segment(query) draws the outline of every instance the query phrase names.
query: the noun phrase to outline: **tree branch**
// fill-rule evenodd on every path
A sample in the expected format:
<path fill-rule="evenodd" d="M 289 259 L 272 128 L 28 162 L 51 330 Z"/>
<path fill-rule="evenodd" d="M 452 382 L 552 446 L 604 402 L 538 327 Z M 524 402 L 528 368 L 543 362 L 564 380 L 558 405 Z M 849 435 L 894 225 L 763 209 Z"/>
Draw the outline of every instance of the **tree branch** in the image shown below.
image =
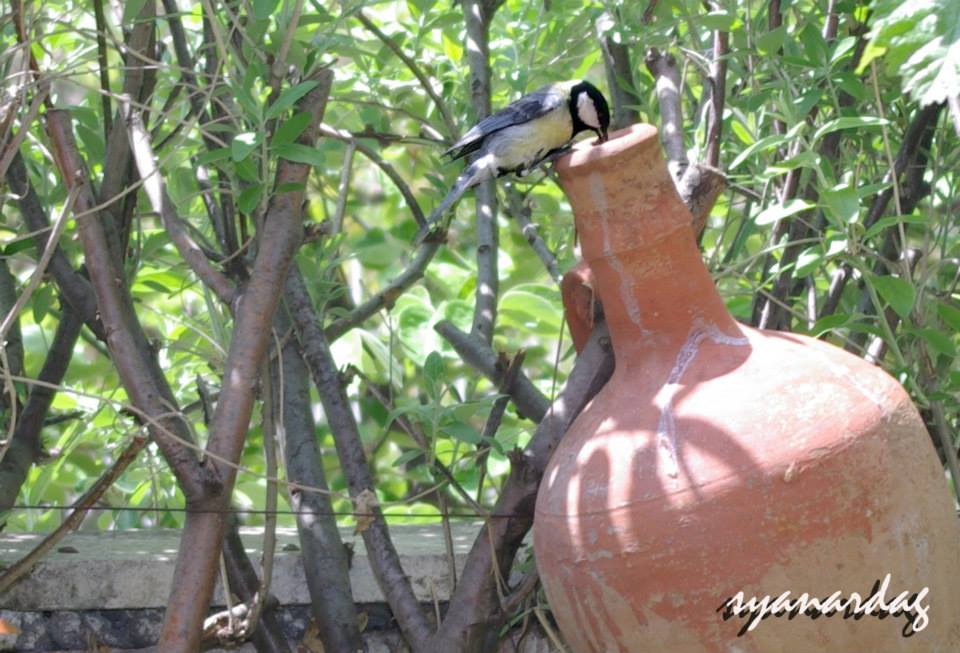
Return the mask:
<path fill-rule="evenodd" d="M 381 169 L 394 183 L 406 202 L 418 226 L 426 226 L 426 220 L 419 204 L 410 188 L 392 165 L 381 157 L 373 150 L 361 142 L 349 132 L 331 127 L 327 125 L 321 125 L 321 134 L 350 144 Z"/>
<path fill-rule="evenodd" d="M 725 97 L 727 66 L 726 56 L 729 50 L 729 33 L 719 30 L 714 32 L 713 59 L 711 63 L 709 80 L 711 88 L 711 109 L 708 122 L 707 135 L 706 164 L 714 168 L 719 166 Z"/>
<path fill-rule="evenodd" d="M 81 320 L 69 306 L 65 306 L 45 360 L 37 379 L 46 385 L 32 385 L 29 397 L 17 423 L 11 443 L 0 464 L 0 512 L 9 510 L 15 502 L 20 489 L 27 476 L 29 469 L 43 454 L 41 435 L 55 392 L 49 386 L 60 385 L 70 362 L 75 344 L 83 324 Z"/>
<path fill-rule="evenodd" d="M 605 72 L 613 106 L 611 130 L 625 128 L 639 121 L 639 113 L 635 107 L 639 102 L 636 91 L 629 48 L 623 43 L 604 33 L 606 28 L 616 24 L 614 18 L 608 11 L 604 11 L 598 20 L 596 26 L 603 55 Z"/>
<path fill-rule="evenodd" d="M 97 312 L 95 296 L 88 280 L 74 269 L 61 249 L 58 245 L 52 255 L 48 268 L 59 288 L 65 301 L 79 318 L 83 320 L 100 341 L 106 342 L 106 334 Z M 22 156 L 18 152 L 14 157 L 7 171 L 6 180 L 16 197 L 21 216 L 30 231 L 37 233 L 47 233 L 51 227 L 48 217 L 38 196 L 29 180 Z"/>
<path fill-rule="evenodd" d="M 160 215 L 169 236 L 183 258 L 201 281 L 211 289 L 225 305 L 232 308 L 236 293 L 234 286 L 222 273 L 214 269 L 205 254 L 187 232 L 184 223 L 177 213 L 167 193 L 163 179 L 155 163 L 149 135 L 144 128 L 142 111 L 133 107 L 126 95 L 120 96 L 121 112 L 127 124 L 129 141 L 144 189 L 155 211 Z"/>
<path fill-rule="evenodd" d="M 472 333 L 482 338 L 488 343 L 492 342 L 494 326 L 496 321 L 499 282 L 498 267 L 499 236 L 497 218 L 497 201 L 494 180 L 488 180 L 475 187 L 477 245 L 476 249 L 477 277 Z M 478 120 L 488 116 L 491 110 L 491 98 L 489 52 L 489 26 L 497 5 L 479 0 L 464 0 L 463 7 L 466 32 L 466 45 L 467 59 L 470 72 L 470 93 L 472 105 Z"/>
<path fill-rule="evenodd" d="M 291 489 L 290 504 L 295 512 L 302 551 L 302 558 L 311 604 L 311 613 L 316 621 L 326 651 L 357 651 L 361 649 L 361 640 L 357 622 L 357 614 L 348 573 L 349 564 L 346 550 L 340 536 L 329 495 Z M 281 357 L 273 366 L 277 405 L 282 407 L 287 478 L 294 483 L 324 489 L 328 488 L 311 408 L 309 373 L 295 339 L 289 339 L 282 349 Z M 275 329 L 284 334 L 290 328 L 290 320 L 284 308 L 276 313 Z"/>
<path fill-rule="evenodd" d="M 531 216 L 532 212 L 530 208 L 524 201 L 524 196 L 512 186 L 507 188 L 507 199 L 508 205 L 506 209 L 509 216 L 513 218 L 520 228 L 522 234 L 543 264 L 553 280 L 558 284 L 562 277 L 556 256 L 549 248 L 540 234 L 538 225 L 534 223 Z"/>
<path fill-rule="evenodd" d="M 423 646 L 430 634 L 430 626 L 418 603 L 408 579 L 403 570 L 382 512 L 375 500 L 375 485 L 360 438 L 359 431 L 330 351 L 327 338 L 319 324 L 308 293 L 295 266 L 287 278 L 284 294 L 303 354 L 319 393 L 351 497 L 362 511 L 371 514 L 370 522 L 361 532 L 369 557 L 371 568 L 408 644 L 417 653 L 428 650 Z"/>
<path fill-rule="evenodd" d="M 207 488 L 186 493 L 188 510 L 175 572 L 178 581 L 172 588 L 159 645 L 163 651 L 197 651 L 205 615 L 211 599 L 225 525 L 222 513 L 227 509 L 237 470 L 219 459 L 234 462 L 238 460 L 249 424 L 260 367 L 269 343 L 270 329 L 286 275 L 302 236 L 301 216 L 305 185 L 310 169 L 308 165 L 281 160 L 276 173 L 275 188 L 294 188 L 274 193 L 265 216 L 252 275 L 240 301 L 224 372 L 224 381 L 211 424 L 207 449 L 212 455 L 203 464 L 221 483 L 215 492 Z M 324 70 L 318 74 L 319 84 L 298 103 L 298 109 L 311 114 L 310 124 L 297 140 L 302 145 L 313 146 L 332 82 L 332 71 Z"/>
<path fill-rule="evenodd" d="M 381 290 L 356 307 L 347 314 L 331 323 L 325 330 L 325 337 L 332 342 L 382 309 L 390 309 L 399 297 L 423 276 L 427 267 L 440 247 L 439 243 L 424 241 L 419 247 L 413 260 L 407 268 L 391 281 Z"/>
<path fill-rule="evenodd" d="M 512 468 L 489 519 L 479 533 L 470 552 L 441 628 L 430 642 L 430 649 L 446 651 L 475 650 L 486 641 L 496 640 L 499 623 L 504 616 L 500 609 L 496 588 L 497 568 L 500 576 L 507 576 L 515 556 L 533 522 L 533 511 L 537 490 L 549 457 L 570 425 L 586 404 L 606 383 L 613 371 L 613 357 L 605 324 L 599 322 L 578 358 L 563 390 L 539 425 L 525 452 L 515 451 L 511 456 Z"/>
<path fill-rule="evenodd" d="M 100 211 L 109 250 L 118 262 L 124 259 L 124 250 L 122 234 L 125 230 L 124 203 L 117 201 L 126 194 L 125 186 L 132 173 L 131 155 L 124 118 L 118 112 L 106 143 L 103 178 L 100 186 L 99 199 L 107 204 Z M 154 59 L 148 55 L 152 45 L 155 26 L 155 2 L 145 2 L 128 37 L 124 53 L 124 80 L 122 94 L 135 102 L 143 103 L 144 94 L 153 85 L 147 83 L 145 62 Z"/>
<path fill-rule="evenodd" d="M 648 70 L 656 81 L 656 89 L 660 111 L 660 135 L 666 155 L 668 168 L 675 182 L 678 183 L 689 163 L 683 139 L 683 122 L 680 89 L 681 84 L 680 71 L 675 58 L 669 54 L 663 54 L 656 48 L 652 47 L 647 50 L 645 61 Z"/>
<path fill-rule="evenodd" d="M 496 354 L 485 341 L 462 331 L 449 321 L 444 320 L 435 324 L 434 328 L 455 350 L 461 359 L 499 386 L 507 370 L 500 365 Z M 519 413 L 538 424 L 546 414 L 549 407 L 549 401 L 521 371 L 514 382 L 504 390 L 511 397 Z"/>
<path fill-rule="evenodd" d="M 151 435 L 161 449 L 186 493 L 197 492 L 209 481 L 192 452 L 180 445 L 179 438 L 190 440 L 192 436 L 181 419 L 170 415 L 176 404 L 169 387 L 162 381 L 163 375 L 136 316 L 130 295 L 108 243 L 103 220 L 95 211 L 96 203 L 73 134 L 69 114 L 62 110 L 47 111 L 47 129 L 53 148 L 56 163 L 64 183 L 71 192 L 76 191 L 75 214 L 88 268 L 112 359 L 132 403 L 150 417 L 164 416 L 157 421 L 165 428 L 150 427 Z M 178 435 L 178 439 L 171 438 L 168 432 Z"/>
<path fill-rule="evenodd" d="M 909 124 L 896 156 L 892 175 L 899 177 L 909 170 L 914 178 L 922 182 L 922 174 L 926 167 L 926 157 L 922 157 L 922 152 L 929 147 L 939 115 L 943 108 L 943 104 L 933 104 L 920 109 Z M 840 302 L 844 290 L 853 273 L 853 268 L 849 263 L 845 263 L 833 273 L 827 296 L 819 315 L 821 318 L 835 313 Z M 888 188 L 874 197 L 863 222 L 864 228 L 868 229 L 883 216 L 893 196 L 892 189 Z M 920 193 L 910 193 L 905 198 L 904 211 L 911 212 L 922 197 Z M 923 162 L 919 166 L 918 159 Z"/>

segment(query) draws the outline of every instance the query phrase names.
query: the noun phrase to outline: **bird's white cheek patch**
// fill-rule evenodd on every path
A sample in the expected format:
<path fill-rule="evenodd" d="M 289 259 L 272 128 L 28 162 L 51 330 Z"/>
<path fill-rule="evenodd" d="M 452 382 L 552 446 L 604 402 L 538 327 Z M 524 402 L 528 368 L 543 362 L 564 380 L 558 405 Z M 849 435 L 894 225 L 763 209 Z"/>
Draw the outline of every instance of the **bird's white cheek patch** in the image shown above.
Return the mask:
<path fill-rule="evenodd" d="M 577 100 L 577 110 L 579 117 L 583 123 L 592 128 L 599 129 L 600 123 L 594 102 L 587 93 L 583 92 L 579 96 Z"/>

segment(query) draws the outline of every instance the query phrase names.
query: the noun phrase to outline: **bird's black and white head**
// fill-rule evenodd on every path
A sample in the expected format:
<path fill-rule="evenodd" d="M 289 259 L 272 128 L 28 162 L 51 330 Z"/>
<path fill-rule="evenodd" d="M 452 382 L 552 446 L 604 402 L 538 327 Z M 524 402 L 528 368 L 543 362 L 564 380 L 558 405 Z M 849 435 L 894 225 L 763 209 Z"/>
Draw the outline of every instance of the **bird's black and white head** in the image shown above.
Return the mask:
<path fill-rule="evenodd" d="M 589 82 L 585 81 L 580 81 L 573 86 L 570 93 L 569 108 L 573 119 L 574 135 L 581 131 L 590 130 L 594 131 L 602 142 L 607 141 L 607 134 L 610 122 L 610 113 L 608 104 L 604 96 L 599 89 Z"/>

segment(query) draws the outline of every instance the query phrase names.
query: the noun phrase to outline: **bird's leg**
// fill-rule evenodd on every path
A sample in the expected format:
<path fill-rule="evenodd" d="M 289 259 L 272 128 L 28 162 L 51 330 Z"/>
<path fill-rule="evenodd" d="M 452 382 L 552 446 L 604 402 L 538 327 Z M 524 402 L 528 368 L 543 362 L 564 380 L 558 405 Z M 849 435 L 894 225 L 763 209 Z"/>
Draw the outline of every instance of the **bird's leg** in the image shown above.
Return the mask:
<path fill-rule="evenodd" d="M 569 152 L 572 148 L 572 144 L 565 144 L 567 145 L 552 149 L 538 158 L 532 163 L 516 174 L 521 177 L 525 176 L 541 165 L 547 163 L 552 163 L 562 156 Z"/>

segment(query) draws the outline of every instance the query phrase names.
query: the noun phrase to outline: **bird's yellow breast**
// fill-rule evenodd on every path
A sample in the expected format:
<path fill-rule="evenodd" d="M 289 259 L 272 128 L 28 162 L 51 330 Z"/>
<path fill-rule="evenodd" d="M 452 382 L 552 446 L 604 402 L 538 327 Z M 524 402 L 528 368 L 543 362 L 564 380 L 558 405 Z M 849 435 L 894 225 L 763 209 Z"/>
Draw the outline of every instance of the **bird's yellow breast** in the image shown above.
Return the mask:
<path fill-rule="evenodd" d="M 572 118 L 566 104 L 534 120 L 506 128 L 495 134 L 489 145 L 489 151 L 494 154 L 500 168 L 509 169 L 526 166 L 552 150 L 563 146 L 571 139 L 573 128 Z"/>

